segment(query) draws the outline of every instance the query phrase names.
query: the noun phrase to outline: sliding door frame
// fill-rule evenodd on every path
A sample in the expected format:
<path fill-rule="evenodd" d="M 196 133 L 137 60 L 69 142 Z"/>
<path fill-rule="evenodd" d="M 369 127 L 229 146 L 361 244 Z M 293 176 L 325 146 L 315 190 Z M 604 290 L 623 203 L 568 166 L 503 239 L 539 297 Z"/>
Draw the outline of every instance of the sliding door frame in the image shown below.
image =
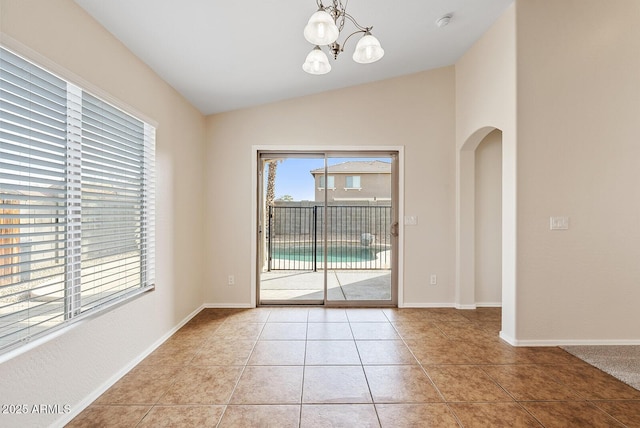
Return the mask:
<path fill-rule="evenodd" d="M 262 185 L 258 179 L 258 172 L 262 167 L 260 159 L 260 153 L 282 153 L 306 155 L 322 154 L 329 158 L 334 157 L 362 155 L 364 157 L 380 155 L 397 154 L 397 160 L 391 163 L 398 168 L 391 174 L 397 182 L 392 184 L 396 193 L 394 210 L 395 220 L 398 224 L 396 241 L 397 245 L 394 257 L 391 301 L 327 301 L 326 288 L 326 274 L 324 278 L 325 284 L 324 306 L 394 306 L 403 307 L 403 264 L 404 230 L 403 224 L 404 212 L 404 146 L 311 146 L 289 145 L 253 145 L 252 149 L 251 176 L 251 250 L 250 259 L 251 263 L 250 306 L 255 308 L 258 304 L 259 270 L 258 261 L 260 240 L 259 231 L 259 216 L 261 212 L 260 206 L 262 195 Z M 393 284 L 394 279 L 396 283 L 395 288 Z"/>
<path fill-rule="evenodd" d="M 257 249 L 254 269 L 256 277 L 256 283 L 255 288 L 256 296 L 256 307 L 262 304 L 271 305 L 294 306 L 309 305 L 322 306 L 326 305 L 327 297 L 327 280 L 326 273 L 323 268 L 322 288 L 323 292 L 322 299 L 287 299 L 283 300 L 271 299 L 264 303 L 258 291 L 261 286 L 261 272 L 264 268 L 260 266 L 265 259 L 265 239 L 266 234 L 265 229 L 266 225 L 262 222 L 266 217 L 264 210 L 266 204 L 264 200 L 264 181 L 265 165 L 268 161 L 263 161 L 263 157 L 272 157 L 275 159 L 322 159 L 326 174 L 326 160 L 327 158 L 325 153 L 311 151 L 303 152 L 287 152 L 272 150 L 262 150 L 257 153 L 257 186 L 258 191 L 257 198 L 257 233 L 255 239 Z M 322 209 L 326 211 L 326 200 L 327 192 L 325 187 Z M 322 218 L 327 218 L 323 213 Z"/>

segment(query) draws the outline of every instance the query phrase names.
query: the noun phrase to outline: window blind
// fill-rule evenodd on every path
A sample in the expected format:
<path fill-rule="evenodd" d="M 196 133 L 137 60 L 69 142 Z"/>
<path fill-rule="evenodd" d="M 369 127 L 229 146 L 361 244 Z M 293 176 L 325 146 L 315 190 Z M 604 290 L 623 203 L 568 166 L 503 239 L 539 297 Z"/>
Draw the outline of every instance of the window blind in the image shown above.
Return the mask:
<path fill-rule="evenodd" d="M 0 49 L 0 350 L 18 345 L 153 287 L 154 279 L 154 187 L 155 131 L 153 127 L 7 50 Z"/>

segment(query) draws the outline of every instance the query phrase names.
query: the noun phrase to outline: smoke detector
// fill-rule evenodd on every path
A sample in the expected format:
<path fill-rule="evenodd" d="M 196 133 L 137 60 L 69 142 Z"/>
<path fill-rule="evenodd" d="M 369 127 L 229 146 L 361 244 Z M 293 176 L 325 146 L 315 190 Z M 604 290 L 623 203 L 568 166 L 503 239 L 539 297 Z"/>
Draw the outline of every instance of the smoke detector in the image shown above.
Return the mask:
<path fill-rule="evenodd" d="M 437 27 L 441 28 L 447 26 L 450 22 L 452 18 L 452 14 L 447 14 L 436 20 L 436 23 Z"/>

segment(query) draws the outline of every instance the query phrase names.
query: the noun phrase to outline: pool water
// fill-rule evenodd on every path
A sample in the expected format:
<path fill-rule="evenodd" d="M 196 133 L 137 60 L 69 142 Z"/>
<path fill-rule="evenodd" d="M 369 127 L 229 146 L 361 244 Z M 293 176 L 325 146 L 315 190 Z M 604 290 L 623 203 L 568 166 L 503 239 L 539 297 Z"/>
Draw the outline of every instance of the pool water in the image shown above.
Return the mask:
<path fill-rule="evenodd" d="M 360 245 L 354 245 L 350 246 L 328 246 L 327 258 L 328 262 L 360 262 L 376 260 L 376 256 L 378 252 L 385 250 L 384 247 L 378 246 L 364 247 Z M 309 246 L 298 246 L 292 245 L 280 247 L 274 244 L 271 255 L 273 259 L 280 259 L 296 261 L 313 261 L 313 248 Z M 318 245 L 316 253 L 316 261 L 320 262 L 324 262 L 324 248 Z"/>

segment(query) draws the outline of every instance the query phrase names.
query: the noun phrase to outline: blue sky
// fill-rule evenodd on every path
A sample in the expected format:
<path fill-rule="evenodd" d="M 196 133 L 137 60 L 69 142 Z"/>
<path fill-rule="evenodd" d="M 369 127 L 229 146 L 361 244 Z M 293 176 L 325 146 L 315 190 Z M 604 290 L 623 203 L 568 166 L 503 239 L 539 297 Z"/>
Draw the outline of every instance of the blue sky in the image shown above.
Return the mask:
<path fill-rule="evenodd" d="M 276 184 L 276 199 L 286 195 L 292 196 L 296 201 L 303 200 L 314 200 L 315 196 L 314 189 L 314 181 L 310 171 L 324 166 L 324 158 L 318 158 L 314 159 L 308 158 L 288 158 L 280 162 L 277 167 Z M 328 164 L 333 165 L 349 161 L 367 161 L 378 160 L 390 162 L 390 158 L 328 158 Z M 268 169 L 265 169 L 264 176 L 266 182 Z"/>

